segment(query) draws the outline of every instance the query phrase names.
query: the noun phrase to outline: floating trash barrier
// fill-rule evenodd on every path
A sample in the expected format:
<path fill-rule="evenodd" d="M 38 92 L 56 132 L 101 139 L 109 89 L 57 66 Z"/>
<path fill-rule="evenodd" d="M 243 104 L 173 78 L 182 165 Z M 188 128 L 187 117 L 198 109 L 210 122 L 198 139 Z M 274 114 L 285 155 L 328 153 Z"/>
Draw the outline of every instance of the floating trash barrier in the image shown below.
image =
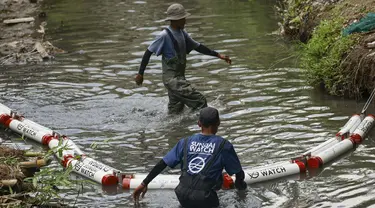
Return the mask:
<path fill-rule="evenodd" d="M 72 166 L 74 172 L 79 175 L 87 178 L 105 186 L 119 185 L 124 189 L 134 189 L 142 182 L 146 175 L 136 173 L 128 174 L 104 164 L 88 156 L 69 138 L 26 118 L 4 105 L 0 103 L 0 124 L 23 136 L 33 140 L 52 149 L 63 167 Z M 249 184 L 263 182 L 298 174 L 305 174 L 308 168 L 316 169 L 331 161 L 346 152 L 350 151 L 363 141 L 372 128 L 375 120 L 375 115 L 369 115 L 364 118 L 364 113 L 368 106 L 367 102 L 365 107 L 361 114 L 356 114 L 352 116 L 338 132 L 334 137 L 329 139 L 315 147 L 308 150 L 300 156 L 277 163 L 244 169 L 245 175 L 245 182 Z M 155 179 L 150 182 L 148 186 L 149 189 L 174 189 L 179 183 L 179 179 L 180 175 L 158 175 Z M 223 189 L 228 189 L 234 187 L 235 176 L 230 176 L 223 172 Z"/>

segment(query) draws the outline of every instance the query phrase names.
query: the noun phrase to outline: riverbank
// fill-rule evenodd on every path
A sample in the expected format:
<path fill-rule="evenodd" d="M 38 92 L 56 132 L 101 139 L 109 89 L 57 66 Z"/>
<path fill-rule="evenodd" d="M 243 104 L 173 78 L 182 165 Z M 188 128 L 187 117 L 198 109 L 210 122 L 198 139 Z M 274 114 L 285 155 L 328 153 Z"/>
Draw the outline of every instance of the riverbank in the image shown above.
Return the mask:
<path fill-rule="evenodd" d="M 26 64 L 43 62 L 41 61 L 52 59 L 54 54 L 63 52 L 63 51 L 55 47 L 49 42 L 44 40 L 45 32 L 47 23 L 46 21 L 47 14 L 41 10 L 42 0 L 0 0 L 0 30 L 2 31 L 0 34 L 0 65 Z"/>
<path fill-rule="evenodd" d="M 6 146 L 0 145 L 0 207 L 16 207 L 31 206 L 30 202 L 35 203 L 35 202 L 29 194 L 36 191 L 31 183 L 24 180 L 29 177 L 33 177 L 36 172 L 39 171 L 39 167 L 46 165 L 45 160 L 39 157 L 35 157 L 39 154 L 34 154 L 26 153 L 26 151 L 11 148 Z"/>
<path fill-rule="evenodd" d="M 352 32 L 348 35 L 343 35 L 344 30 L 348 31 L 349 27 L 353 27 L 353 23 L 361 22 L 371 11 L 375 11 L 375 2 L 371 0 L 332 0 L 328 1 L 316 0 L 309 0 L 301 2 L 293 0 L 281 1 L 278 7 L 283 20 L 280 24 L 281 34 L 293 40 L 297 40 L 303 43 L 299 52 L 300 66 L 306 71 L 307 79 L 311 85 L 321 87 L 331 94 L 344 97 L 357 98 L 365 97 L 372 92 L 375 86 L 375 54 L 373 51 L 375 38 L 374 29 L 362 32 Z"/>
<path fill-rule="evenodd" d="M 61 170 L 47 167 L 51 162 L 50 156 L 52 153 L 51 151 L 45 152 L 35 152 L 16 149 L 15 148 L 0 144 L 0 207 L 51 207 L 55 208 L 60 207 L 67 207 L 60 198 L 58 194 L 60 187 L 73 187 L 69 177 L 72 168 Z"/>

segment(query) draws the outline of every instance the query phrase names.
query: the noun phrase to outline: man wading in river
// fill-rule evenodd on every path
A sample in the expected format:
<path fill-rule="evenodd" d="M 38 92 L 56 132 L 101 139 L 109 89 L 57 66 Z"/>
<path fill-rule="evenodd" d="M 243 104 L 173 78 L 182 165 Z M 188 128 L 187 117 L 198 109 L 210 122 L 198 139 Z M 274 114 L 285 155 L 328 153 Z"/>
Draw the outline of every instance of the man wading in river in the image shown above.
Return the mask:
<path fill-rule="evenodd" d="M 170 22 L 170 26 L 162 31 L 160 34 L 148 48 L 143 56 L 139 71 L 135 79 L 137 85 L 141 85 L 143 81 L 143 75 L 150 58 L 153 53 L 158 56 L 162 53 L 162 69 L 163 73 L 162 78 L 164 85 L 168 91 L 169 100 L 168 109 L 170 113 L 178 113 L 182 111 L 185 105 L 193 109 L 200 109 L 207 106 L 206 98 L 192 87 L 185 77 L 186 59 L 186 54 L 189 54 L 193 49 L 200 53 L 217 57 L 224 60 L 231 65 L 231 59 L 227 56 L 222 55 L 193 40 L 184 29 L 186 18 L 190 15 L 181 4 L 172 4 L 167 10 L 167 18 Z"/>
<path fill-rule="evenodd" d="M 219 136 L 215 135 L 220 124 L 219 113 L 215 108 L 208 107 L 201 109 L 199 117 L 198 124 L 201 129 L 201 133 L 193 135 L 187 138 L 180 140 L 164 157 L 151 171 L 139 186 L 134 190 L 133 197 L 136 203 L 138 203 L 140 195 L 144 196 L 147 191 L 147 187 L 150 182 L 168 166 L 172 168 L 181 163 L 182 171 L 179 185 L 175 188 L 175 192 L 181 205 L 186 208 L 209 208 L 218 206 L 219 202 L 216 190 L 220 189 L 222 182 L 222 172 L 224 168 L 229 175 L 236 174 L 235 188 L 242 190 L 246 188 L 247 184 L 243 181 L 245 176 L 241 166 L 240 162 L 232 144 L 228 141 Z"/>

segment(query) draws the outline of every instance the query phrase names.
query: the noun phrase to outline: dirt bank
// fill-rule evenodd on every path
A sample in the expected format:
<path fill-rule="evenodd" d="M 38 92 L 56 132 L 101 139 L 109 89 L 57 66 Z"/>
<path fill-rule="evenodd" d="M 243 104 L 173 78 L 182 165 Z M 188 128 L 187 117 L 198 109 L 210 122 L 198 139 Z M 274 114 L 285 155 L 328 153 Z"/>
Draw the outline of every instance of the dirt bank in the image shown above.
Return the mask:
<path fill-rule="evenodd" d="M 25 168 L 21 167 L 20 162 L 23 161 L 28 161 L 27 157 L 25 157 L 25 151 L 13 149 L 5 146 L 0 145 L 0 207 L 9 207 L 22 206 L 27 198 L 29 198 L 26 193 L 33 190 L 30 183 L 25 183 L 24 179 L 31 176 L 35 173 L 36 169 L 34 168 Z"/>
<path fill-rule="evenodd" d="M 278 9 L 284 19 L 280 24 L 281 34 L 291 39 L 307 43 L 313 38 L 313 34 L 322 22 L 343 18 L 342 30 L 355 22 L 359 22 L 367 13 L 375 11 L 375 1 L 371 0 L 329 0 L 331 1 L 315 0 L 298 1 L 292 0 L 282 0 Z M 375 42 L 375 30 L 366 32 L 356 33 L 356 39 L 355 44 L 342 54 L 338 63 L 330 70 L 334 71 L 335 76 L 329 77 L 320 83 L 330 94 L 347 97 L 355 98 L 366 97 L 371 93 L 375 86 L 374 80 L 375 78 L 375 55 L 373 47 L 368 47 L 368 43 Z M 331 87 L 327 87 L 328 81 Z"/>
<path fill-rule="evenodd" d="M 6 146 L 0 144 L 0 207 L 32 207 L 33 204 L 47 204 L 47 198 L 39 196 L 45 194 L 43 192 L 49 192 L 51 190 L 45 190 L 42 188 L 37 188 L 40 183 L 41 178 L 46 179 L 42 177 L 36 177 L 36 174 L 41 172 L 41 167 L 48 165 L 51 161 L 43 157 L 46 153 L 34 152 L 28 152 L 16 149 Z M 63 206 L 57 205 L 45 206 L 46 207 L 61 207 Z M 48 197 L 53 194 L 47 193 Z M 47 177 L 51 177 L 48 174 Z"/>
<path fill-rule="evenodd" d="M 56 48 L 50 43 L 48 41 L 44 41 L 44 37 L 46 28 L 46 24 L 45 19 L 47 14 L 41 11 L 42 0 L 0 0 L 0 65 L 21 64 L 36 63 L 53 58 L 53 55 L 62 51 Z M 21 22 L 17 23 L 11 23 L 16 19 Z"/>

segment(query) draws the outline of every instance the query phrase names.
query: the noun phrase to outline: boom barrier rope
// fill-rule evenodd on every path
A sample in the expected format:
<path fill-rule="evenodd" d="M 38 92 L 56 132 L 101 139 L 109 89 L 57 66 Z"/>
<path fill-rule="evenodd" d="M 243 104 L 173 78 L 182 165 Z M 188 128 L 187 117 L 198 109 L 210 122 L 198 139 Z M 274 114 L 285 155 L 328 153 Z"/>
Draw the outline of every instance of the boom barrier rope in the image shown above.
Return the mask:
<path fill-rule="evenodd" d="M 371 103 L 375 95 L 375 87 L 371 94 L 364 106 L 361 112 L 361 115 L 364 115 L 367 109 Z"/>

